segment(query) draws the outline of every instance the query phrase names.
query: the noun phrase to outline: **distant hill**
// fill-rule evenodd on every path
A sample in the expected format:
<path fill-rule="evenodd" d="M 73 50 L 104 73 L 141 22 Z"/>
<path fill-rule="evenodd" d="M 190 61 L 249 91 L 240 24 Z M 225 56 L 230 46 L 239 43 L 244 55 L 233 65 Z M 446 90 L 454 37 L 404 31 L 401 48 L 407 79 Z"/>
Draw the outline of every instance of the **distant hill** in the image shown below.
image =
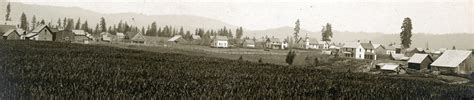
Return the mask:
<path fill-rule="evenodd" d="M 106 19 L 107 25 L 112 26 L 113 24 L 117 24 L 120 20 L 127 21 L 127 23 L 132 24 L 136 26 L 145 26 L 149 25 L 154 21 L 156 21 L 158 26 L 173 25 L 171 26 L 178 27 L 183 26 L 186 30 L 190 30 L 194 31 L 195 28 L 199 28 L 214 29 L 221 28 L 225 26 L 232 28 L 236 28 L 235 26 L 225 23 L 221 21 L 204 17 L 188 15 L 147 15 L 135 13 L 127 13 L 109 14 L 105 14 L 83 9 L 76 7 L 61 7 L 55 6 L 37 5 L 25 4 L 16 2 L 11 3 L 12 14 L 11 12 L 12 19 L 15 23 L 19 23 L 21 14 L 23 11 L 27 16 L 29 22 L 34 14 L 38 20 L 45 19 L 46 23 L 51 22 L 52 24 L 56 24 L 58 19 L 59 18 L 63 19 L 65 17 L 74 18 L 76 23 L 77 18 L 81 18 L 82 24 L 86 19 L 88 22 L 90 27 L 95 27 L 99 20 L 99 18 L 103 17 Z M 1 14 L 0 19 L 1 17 L 3 23 L 5 7 L 0 7 Z M 136 20 L 134 23 L 132 19 Z"/>
<path fill-rule="evenodd" d="M 428 43 L 428 47 L 436 49 L 439 48 L 447 48 L 451 49 L 454 45 L 458 49 L 474 49 L 474 34 L 461 33 L 451 34 L 432 34 L 414 33 L 412 37 L 412 46 L 417 47 L 426 48 L 426 44 Z M 359 40 L 366 42 L 369 41 L 373 41 L 373 43 L 387 44 L 392 43 L 400 43 L 400 38 L 399 34 L 388 34 L 378 33 L 356 32 L 345 32 L 335 30 L 333 36 L 333 41 L 341 43 L 348 42 L 355 42 Z M 264 30 L 253 31 L 249 31 L 245 32 L 245 35 L 251 37 L 255 37 L 257 38 L 267 36 L 271 37 L 273 36 L 277 38 L 285 38 L 289 36 L 293 36 L 294 30 L 293 32 L 293 27 L 279 27 L 281 28 L 276 28 Z M 300 36 L 307 36 L 313 38 L 321 39 L 321 32 L 315 32 L 309 31 L 302 29 L 300 32 Z"/>

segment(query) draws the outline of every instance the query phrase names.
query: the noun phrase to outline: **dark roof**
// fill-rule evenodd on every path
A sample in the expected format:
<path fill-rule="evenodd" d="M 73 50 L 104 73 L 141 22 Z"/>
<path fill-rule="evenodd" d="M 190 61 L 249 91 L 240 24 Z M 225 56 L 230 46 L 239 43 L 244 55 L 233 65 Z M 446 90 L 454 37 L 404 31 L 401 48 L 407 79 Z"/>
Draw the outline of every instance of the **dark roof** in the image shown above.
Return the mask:
<path fill-rule="evenodd" d="M 38 33 L 43 29 L 47 27 L 46 25 L 41 25 L 39 26 L 38 26 L 34 29 L 31 31 L 34 33 Z"/>
<path fill-rule="evenodd" d="M 366 49 L 374 49 L 373 45 L 370 43 L 360 43 L 363 48 Z"/>
<path fill-rule="evenodd" d="M 2 35 L 8 31 L 13 30 L 11 29 L 16 29 L 16 26 L 14 25 L 0 25 L 0 35 Z"/>

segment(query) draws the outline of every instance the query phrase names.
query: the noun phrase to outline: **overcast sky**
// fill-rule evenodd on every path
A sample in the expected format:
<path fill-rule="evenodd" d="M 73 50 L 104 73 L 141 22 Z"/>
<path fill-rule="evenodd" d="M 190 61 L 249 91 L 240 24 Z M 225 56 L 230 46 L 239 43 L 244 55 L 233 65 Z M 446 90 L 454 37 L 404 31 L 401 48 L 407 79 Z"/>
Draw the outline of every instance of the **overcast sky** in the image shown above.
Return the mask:
<path fill-rule="evenodd" d="M 388 0 L 376 0 L 364 1 L 358 0 L 354 1 L 346 0 L 331 0 L 327 1 L 307 0 L 292 2 L 295 0 L 223 0 L 219 1 L 215 0 L 116 0 L 103 0 L 99 2 L 95 0 L 10 0 L 32 4 L 77 7 L 103 13 L 112 13 L 133 12 L 154 15 L 193 15 L 211 18 L 223 21 L 236 26 L 242 26 L 248 29 L 257 30 L 287 26 L 294 26 L 295 19 L 300 19 L 302 28 L 313 31 L 319 31 L 324 23 L 332 23 L 334 30 L 360 32 L 358 31 L 370 32 L 399 33 L 403 18 L 410 17 L 414 27 L 413 32 L 418 33 L 433 33 L 437 34 L 448 33 L 474 33 L 474 5 L 473 0 L 437 0 L 426 0 L 414 2 L 410 0 L 398 0 L 394 1 Z"/>

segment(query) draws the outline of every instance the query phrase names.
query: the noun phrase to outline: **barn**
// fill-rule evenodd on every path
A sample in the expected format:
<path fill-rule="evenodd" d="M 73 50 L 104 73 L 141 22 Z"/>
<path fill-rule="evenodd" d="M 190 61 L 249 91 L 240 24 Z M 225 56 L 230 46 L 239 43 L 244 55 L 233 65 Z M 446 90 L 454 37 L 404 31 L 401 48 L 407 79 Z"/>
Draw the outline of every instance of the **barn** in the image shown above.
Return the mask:
<path fill-rule="evenodd" d="M 11 33 L 18 33 L 14 30 L 17 28 L 13 25 L 0 25 L 0 36 L 1 34 L 2 38 L 0 38 L 1 39 L 7 40 L 10 35 L 14 36 L 15 35 Z"/>
<path fill-rule="evenodd" d="M 49 27 L 46 25 L 41 25 L 37 27 L 30 32 L 31 33 L 26 34 L 26 35 L 25 39 L 30 40 L 48 41 L 53 41 L 53 34 Z"/>
<path fill-rule="evenodd" d="M 431 64 L 432 68 L 432 70 L 437 71 L 438 71 L 443 74 L 454 74 L 452 73 L 459 74 L 467 74 L 472 73 L 472 72 L 474 69 L 474 59 L 472 56 L 472 51 L 464 50 L 447 50 L 436 60 Z"/>
<path fill-rule="evenodd" d="M 144 35 L 140 32 L 136 34 L 131 38 L 132 43 L 140 44 L 144 44 L 145 43 L 145 39 Z"/>
<path fill-rule="evenodd" d="M 431 69 L 431 68 L 430 64 L 434 61 L 431 56 L 427 54 L 423 54 L 415 53 L 408 61 L 408 68 L 419 70 L 427 70 Z"/>
<path fill-rule="evenodd" d="M 63 42 L 70 42 L 74 41 L 74 37 L 75 35 L 72 31 L 62 30 L 57 32 L 56 32 L 53 37 L 55 38 L 53 38 L 54 40 L 52 41 Z"/>

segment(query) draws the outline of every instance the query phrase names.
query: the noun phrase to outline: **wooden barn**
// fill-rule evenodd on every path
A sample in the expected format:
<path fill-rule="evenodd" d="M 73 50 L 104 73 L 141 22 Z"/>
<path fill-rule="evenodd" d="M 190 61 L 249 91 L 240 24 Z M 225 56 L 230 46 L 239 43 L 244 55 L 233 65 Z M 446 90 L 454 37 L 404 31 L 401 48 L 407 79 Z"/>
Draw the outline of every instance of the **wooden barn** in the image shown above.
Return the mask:
<path fill-rule="evenodd" d="M 247 48 L 255 48 L 256 46 L 255 41 L 254 41 L 250 39 L 245 39 L 242 44 L 242 47 Z"/>
<path fill-rule="evenodd" d="M 31 33 L 26 34 L 25 39 L 30 40 L 47 41 L 53 41 L 53 34 L 50 28 L 46 25 L 41 25 L 37 27 L 30 32 Z"/>
<path fill-rule="evenodd" d="M 133 43 L 140 44 L 144 44 L 145 43 L 145 39 L 144 35 L 140 32 L 138 32 L 138 33 L 134 35 L 131 39 L 132 44 Z"/>
<path fill-rule="evenodd" d="M 426 54 L 422 54 L 416 53 L 408 60 L 408 68 L 419 70 L 427 70 L 431 69 L 431 68 L 430 64 L 433 63 L 434 60 L 433 59 L 430 55 Z"/>
<path fill-rule="evenodd" d="M 16 35 L 15 36 L 15 32 L 18 36 L 19 35 L 17 31 L 15 29 L 17 28 L 13 25 L 0 25 L 0 36 L 1 34 L 2 38 L 0 38 L 1 39 L 5 40 L 14 39 Z"/>
<path fill-rule="evenodd" d="M 459 74 L 467 74 L 472 73 L 473 70 L 474 72 L 474 60 L 473 56 L 472 51 L 464 50 L 447 50 L 436 60 L 431 64 L 432 70 L 436 71 L 440 71 L 443 75 L 443 73 L 448 74 L 454 73 Z"/>

